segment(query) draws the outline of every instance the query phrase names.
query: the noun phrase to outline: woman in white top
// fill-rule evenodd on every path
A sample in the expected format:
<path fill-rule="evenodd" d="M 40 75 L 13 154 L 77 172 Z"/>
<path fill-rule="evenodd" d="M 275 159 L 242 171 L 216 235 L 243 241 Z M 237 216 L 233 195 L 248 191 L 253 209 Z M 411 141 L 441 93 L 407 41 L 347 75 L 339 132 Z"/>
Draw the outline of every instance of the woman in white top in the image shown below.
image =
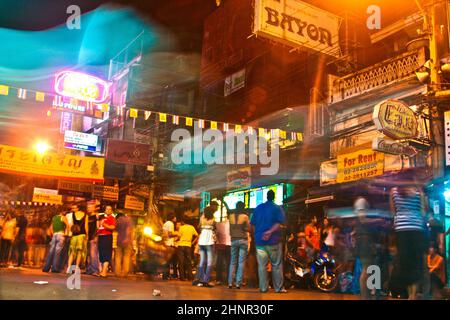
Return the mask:
<path fill-rule="evenodd" d="M 192 284 L 199 286 L 210 287 L 214 286 L 210 282 L 210 277 L 213 264 L 214 256 L 215 233 L 215 229 L 214 212 L 210 207 L 206 207 L 204 213 L 200 219 L 200 234 L 198 244 L 199 245 L 200 261 L 198 267 L 198 273 L 197 280 Z"/>
<path fill-rule="evenodd" d="M 334 252 L 335 240 L 336 236 L 335 231 L 335 227 L 329 223 L 329 221 L 326 217 L 323 222 L 323 227 L 321 231 L 322 248 L 320 249 L 323 251 L 330 252 L 333 256 Z"/>

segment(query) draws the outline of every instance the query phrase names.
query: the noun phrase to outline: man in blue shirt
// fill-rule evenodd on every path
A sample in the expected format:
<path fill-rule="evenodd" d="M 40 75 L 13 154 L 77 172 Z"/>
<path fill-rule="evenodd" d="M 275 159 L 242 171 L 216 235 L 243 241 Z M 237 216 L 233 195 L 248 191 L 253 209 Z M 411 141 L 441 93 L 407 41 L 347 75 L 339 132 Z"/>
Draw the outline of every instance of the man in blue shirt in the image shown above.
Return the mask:
<path fill-rule="evenodd" d="M 251 224 L 254 230 L 258 267 L 259 285 L 260 291 L 264 293 L 268 291 L 268 276 L 267 271 L 268 261 L 270 260 L 272 267 L 272 277 L 274 289 L 278 293 L 283 293 L 287 292 L 283 287 L 283 258 L 281 238 L 282 238 L 281 225 L 285 223 L 285 215 L 282 209 L 274 203 L 275 193 L 270 189 L 267 194 L 267 202 L 259 205 L 255 210 L 251 219 Z"/>

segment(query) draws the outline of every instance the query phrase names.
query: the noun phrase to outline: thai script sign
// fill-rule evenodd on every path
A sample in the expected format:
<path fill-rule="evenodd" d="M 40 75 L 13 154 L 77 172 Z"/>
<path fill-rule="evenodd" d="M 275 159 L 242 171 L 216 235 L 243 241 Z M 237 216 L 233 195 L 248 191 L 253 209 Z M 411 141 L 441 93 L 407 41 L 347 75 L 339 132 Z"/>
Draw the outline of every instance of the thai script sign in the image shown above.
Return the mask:
<path fill-rule="evenodd" d="M 303 47 L 337 57 L 340 57 L 339 38 L 339 30 L 341 22 L 341 18 L 328 12 L 301 1 L 297 0 L 255 0 L 255 8 L 254 33 L 261 36 L 296 47 Z"/>
<path fill-rule="evenodd" d="M 418 123 L 415 113 L 404 102 L 397 100 L 387 100 L 375 106 L 373 116 L 373 120 L 378 130 L 379 130 L 387 136 L 395 140 L 409 139 L 417 137 Z"/>
<path fill-rule="evenodd" d="M 44 154 L 40 154 L 36 151 L 20 148 L 4 145 L 0 145 L 0 172 L 57 178 L 62 178 L 70 180 L 93 181 L 103 182 L 104 162 L 104 158 L 74 156 L 72 155 L 59 154 L 48 152 Z"/>
<path fill-rule="evenodd" d="M 62 204 L 62 196 L 58 195 L 58 191 L 57 190 L 38 188 L 34 188 L 33 193 L 33 197 L 32 201 L 34 202 L 43 203 L 55 204 L 60 205 Z"/>
<path fill-rule="evenodd" d="M 384 173 L 384 154 L 368 149 L 363 149 L 354 152 L 340 155 L 337 156 L 337 166 L 338 170 L 337 177 L 337 182 L 340 183 L 355 181 L 362 179 L 369 178 L 381 175 Z"/>
<path fill-rule="evenodd" d="M 409 157 L 413 157 L 417 154 L 417 150 L 413 147 L 401 142 L 396 141 L 383 138 L 377 138 L 373 140 L 372 150 L 378 151 L 389 154 L 398 155 L 405 155 Z"/>
<path fill-rule="evenodd" d="M 144 201 L 142 201 L 137 197 L 126 195 L 125 202 L 125 206 L 124 204 L 125 209 L 129 209 L 134 210 L 143 211 L 145 207 L 145 205 Z"/>

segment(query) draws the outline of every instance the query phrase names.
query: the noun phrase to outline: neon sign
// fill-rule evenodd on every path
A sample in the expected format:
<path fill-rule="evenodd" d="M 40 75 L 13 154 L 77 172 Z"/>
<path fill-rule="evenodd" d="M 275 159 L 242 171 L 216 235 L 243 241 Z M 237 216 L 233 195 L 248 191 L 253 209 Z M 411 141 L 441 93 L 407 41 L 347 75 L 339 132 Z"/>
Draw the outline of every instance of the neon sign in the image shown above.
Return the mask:
<path fill-rule="evenodd" d="M 55 85 L 55 90 L 59 95 L 95 103 L 102 103 L 106 101 L 109 95 L 109 83 L 97 77 L 83 73 L 71 71 L 64 71 L 56 74 Z"/>

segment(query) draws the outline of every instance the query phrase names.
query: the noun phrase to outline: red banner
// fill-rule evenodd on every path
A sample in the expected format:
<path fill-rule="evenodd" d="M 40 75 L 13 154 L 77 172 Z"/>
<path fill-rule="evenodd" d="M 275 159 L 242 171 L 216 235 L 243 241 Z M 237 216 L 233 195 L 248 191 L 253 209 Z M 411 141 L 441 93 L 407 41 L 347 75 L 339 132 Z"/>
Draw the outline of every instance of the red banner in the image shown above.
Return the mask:
<path fill-rule="evenodd" d="M 114 162 L 126 164 L 141 165 L 148 165 L 150 162 L 150 158 L 151 152 L 150 145 L 124 141 L 122 140 L 116 140 L 108 139 L 107 145 L 106 156 L 107 159 Z"/>

